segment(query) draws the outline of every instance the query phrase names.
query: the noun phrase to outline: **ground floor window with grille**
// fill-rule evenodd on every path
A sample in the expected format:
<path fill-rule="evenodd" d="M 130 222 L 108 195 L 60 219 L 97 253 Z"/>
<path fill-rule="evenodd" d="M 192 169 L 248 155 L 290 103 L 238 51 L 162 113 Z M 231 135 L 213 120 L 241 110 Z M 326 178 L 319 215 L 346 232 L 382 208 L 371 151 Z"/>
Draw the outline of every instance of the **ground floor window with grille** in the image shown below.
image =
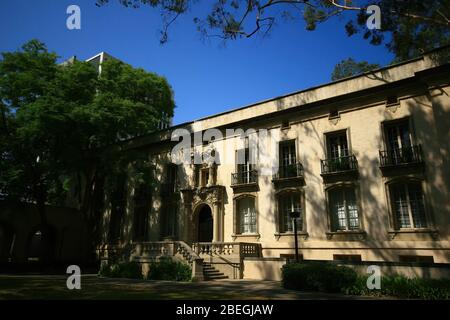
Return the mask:
<path fill-rule="evenodd" d="M 255 198 L 251 197 L 245 197 L 237 200 L 237 220 L 238 224 L 237 229 L 238 233 L 242 234 L 255 233 L 257 232 L 256 209 L 255 208 Z"/>
<path fill-rule="evenodd" d="M 337 231 L 360 230 L 360 222 L 358 209 L 358 205 L 356 200 L 355 187 L 337 187 L 339 188 L 334 188 L 328 191 L 329 206 L 331 217 L 331 231 Z"/>
<path fill-rule="evenodd" d="M 427 228 L 424 200 L 421 183 L 419 182 L 403 182 L 399 183 L 393 183 L 389 185 L 390 198 L 396 229 L 423 228 Z"/>
<path fill-rule="evenodd" d="M 280 223 L 279 227 L 281 233 L 288 232 L 294 232 L 293 226 L 293 222 L 291 216 L 291 212 L 300 212 L 300 216 L 297 221 L 297 225 L 298 231 L 303 231 L 303 222 L 301 202 L 301 194 L 298 192 L 288 192 L 279 195 L 278 199 L 279 213 L 279 219 Z"/>

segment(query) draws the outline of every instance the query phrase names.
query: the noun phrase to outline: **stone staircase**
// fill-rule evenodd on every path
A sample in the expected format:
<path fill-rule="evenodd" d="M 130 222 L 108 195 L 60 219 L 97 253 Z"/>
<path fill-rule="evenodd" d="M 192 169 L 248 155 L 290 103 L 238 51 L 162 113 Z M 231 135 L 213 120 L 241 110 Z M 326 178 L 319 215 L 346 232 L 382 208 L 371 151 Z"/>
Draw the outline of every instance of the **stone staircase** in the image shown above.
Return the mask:
<path fill-rule="evenodd" d="M 220 280 L 224 279 L 228 279 L 228 276 L 216 269 L 209 263 L 203 262 L 203 270 L 204 280 L 209 281 Z"/>

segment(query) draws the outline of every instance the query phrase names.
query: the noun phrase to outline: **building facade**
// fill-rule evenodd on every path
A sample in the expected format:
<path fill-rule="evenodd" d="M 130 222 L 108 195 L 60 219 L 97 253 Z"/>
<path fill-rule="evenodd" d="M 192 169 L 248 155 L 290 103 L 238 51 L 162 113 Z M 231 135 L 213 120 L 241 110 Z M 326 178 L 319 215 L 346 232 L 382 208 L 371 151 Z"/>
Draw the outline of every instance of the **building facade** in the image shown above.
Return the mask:
<path fill-rule="evenodd" d="M 256 244 L 259 251 L 258 258 L 263 259 L 289 257 L 294 254 L 293 212 L 297 213 L 298 239 L 301 257 L 306 260 L 342 260 L 450 263 L 450 79 L 449 48 L 444 48 L 410 61 L 240 108 L 187 123 L 129 141 L 127 148 L 139 149 L 147 154 L 154 183 L 137 185 L 125 177 L 117 192 L 110 197 L 103 221 L 104 247 L 175 240 L 181 241 L 198 252 L 216 247 L 218 256 L 235 244 Z M 249 147 L 252 135 L 258 135 L 258 143 L 264 151 L 252 157 Z M 177 132 L 189 132 L 190 146 L 179 150 Z M 181 164 L 174 164 L 174 152 L 191 161 Z M 206 160 L 205 154 L 214 154 L 217 163 Z M 250 132 L 243 140 L 237 129 Z"/>

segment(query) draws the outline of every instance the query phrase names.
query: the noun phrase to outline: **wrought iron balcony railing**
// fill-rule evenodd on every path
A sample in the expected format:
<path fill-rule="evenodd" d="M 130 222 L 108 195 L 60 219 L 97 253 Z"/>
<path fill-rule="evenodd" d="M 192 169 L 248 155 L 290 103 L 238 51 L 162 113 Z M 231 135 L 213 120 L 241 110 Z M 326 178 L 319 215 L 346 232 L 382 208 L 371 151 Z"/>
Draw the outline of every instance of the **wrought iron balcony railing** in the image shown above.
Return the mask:
<path fill-rule="evenodd" d="M 321 169 L 322 175 L 338 173 L 350 171 L 358 171 L 358 163 L 356 158 L 353 154 L 349 156 L 346 156 L 321 160 Z"/>
<path fill-rule="evenodd" d="M 249 184 L 257 183 L 257 181 L 258 175 L 257 170 L 250 170 L 248 171 L 240 171 L 236 173 L 232 173 L 232 186 L 236 185 Z"/>
<path fill-rule="evenodd" d="M 303 171 L 303 167 L 301 163 L 295 163 L 293 164 L 287 165 L 283 165 L 279 166 L 278 172 L 274 175 L 273 179 L 276 180 L 284 179 L 293 178 L 303 177 L 304 172 Z"/>
<path fill-rule="evenodd" d="M 410 164 L 418 164 L 423 163 L 423 157 L 421 145 L 412 146 L 383 151 L 379 151 L 380 159 L 380 166 L 385 167 L 401 165 Z"/>

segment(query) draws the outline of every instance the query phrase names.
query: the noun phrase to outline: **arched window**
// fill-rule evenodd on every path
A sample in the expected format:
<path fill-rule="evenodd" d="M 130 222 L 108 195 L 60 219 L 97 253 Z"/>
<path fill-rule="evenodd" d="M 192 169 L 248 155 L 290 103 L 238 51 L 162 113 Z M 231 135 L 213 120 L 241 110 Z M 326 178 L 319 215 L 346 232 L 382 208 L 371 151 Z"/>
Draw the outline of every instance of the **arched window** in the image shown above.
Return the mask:
<path fill-rule="evenodd" d="M 405 182 L 389 183 L 389 191 L 390 199 L 395 226 L 396 229 L 423 228 L 427 227 L 424 199 L 421 183 L 416 181 L 409 181 Z"/>
<path fill-rule="evenodd" d="M 293 224 L 291 216 L 291 212 L 300 212 L 300 216 L 297 223 L 298 231 L 303 231 L 303 215 L 301 203 L 301 192 L 286 192 L 279 195 L 278 197 L 279 229 L 280 233 L 287 232 L 293 232 Z"/>
<path fill-rule="evenodd" d="M 249 234 L 257 232 L 257 225 L 255 203 L 255 197 L 245 197 L 237 200 L 236 206 L 237 214 L 237 228 L 238 233 L 243 234 Z"/>
<path fill-rule="evenodd" d="M 356 230 L 360 229 L 360 223 L 357 200 L 356 202 L 355 188 L 351 186 L 344 186 L 331 189 L 328 192 L 329 209 L 331 217 L 331 231 L 341 231 Z"/>

